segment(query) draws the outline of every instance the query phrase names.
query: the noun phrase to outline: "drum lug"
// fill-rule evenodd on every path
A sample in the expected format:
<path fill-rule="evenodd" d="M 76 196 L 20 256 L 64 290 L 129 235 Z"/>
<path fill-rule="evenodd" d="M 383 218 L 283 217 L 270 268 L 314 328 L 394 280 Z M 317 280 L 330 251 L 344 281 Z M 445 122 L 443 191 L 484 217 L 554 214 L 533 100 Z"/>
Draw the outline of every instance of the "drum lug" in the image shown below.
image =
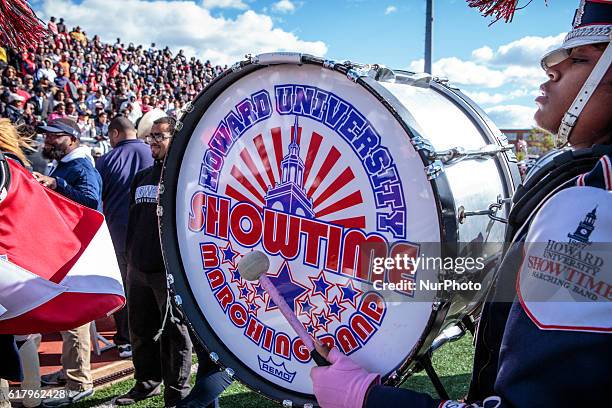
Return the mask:
<path fill-rule="evenodd" d="M 439 160 L 435 160 L 434 162 L 429 165 L 425 167 L 425 170 L 428 180 L 433 180 L 440 176 L 440 174 L 444 172 L 444 167 L 441 161 Z"/>
<path fill-rule="evenodd" d="M 331 69 L 333 70 L 334 69 L 337 62 L 333 60 L 324 60 L 323 65 L 324 68 Z"/>
<path fill-rule="evenodd" d="M 167 282 L 169 288 L 174 282 L 174 278 L 172 274 L 167 274 Z"/>
<path fill-rule="evenodd" d="M 441 308 L 442 304 L 442 302 L 440 301 L 434 301 L 432 304 L 432 309 L 433 311 L 437 311 Z"/>
<path fill-rule="evenodd" d="M 435 160 L 435 150 L 432 145 L 428 140 L 421 136 L 417 136 L 413 138 L 412 137 L 411 142 L 416 150 L 424 154 L 427 160 L 431 161 Z"/>
<path fill-rule="evenodd" d="M 232 72 L 236 72 L 240 70 L 242 68 L 242 64 L 241 62 L 237 62 L 233 64 L 230 69 L 231 69 Z M 249 58 L 249 56 L 246 57 Z"/>
<path fill-rule="evenodd" d="M 181 111 L 188 113 L 190 113 L 193 111 L 194 107 L 191 101 L 188 101 L 181 109 Z"/>
<path fill-rule="evenodd" d="M 183 123 L 179 120 L 177 120 L 175 125 L 174 130 L 175 132 L 179 132 L 181 131 L 183 127 Z"/>
<path fill-rule="evenodd" d="M 352 68 L 348 70 L 346 74 L 348 78 L 349 79 L 354 82 L 356 82 L 362 77 L 367 77 L 368 75 L 369 67 L 368 69 L 362 68 Z"/>
<path fill-rule="evenodd" d="M 291 407 L 293 406 L 293 402 L 290 400 L 283 400 L 282 404 L 284 408 L 285 407 Z"/>
<path fill-rule="evenodd" d="M 160 184 L 158 188 L 158 192 L 160 196 L 161 195 L 165 192 L 165 188 L 163 184 Z"/>
<path fill-rule="evenodd" d="M 163 215 L 163 207 L 160 205 L 158 205 L 156 210 L 156 214 L 158 217 L 162 217 Z"/>
<path fill-rule="evenodd" d="M 225 370 L 226 375 L 231 379 L 233 379 L 234 375 L 235 375 L 235 371 L 233 369 L 228 367 Z"/>
<path fill-rule="evenodd" d="M 219 357 L 216 352 L 211 352 L 209 355 L 210 359 L 215 363 L 217 363 L 219 359 Z"/>
<path fill-rule="evenodd" d="M 177 306 L 181 306 L 182 304 L 182 299 L 180 295 L 175 295 L 174 298 L 175 303 Z"/>

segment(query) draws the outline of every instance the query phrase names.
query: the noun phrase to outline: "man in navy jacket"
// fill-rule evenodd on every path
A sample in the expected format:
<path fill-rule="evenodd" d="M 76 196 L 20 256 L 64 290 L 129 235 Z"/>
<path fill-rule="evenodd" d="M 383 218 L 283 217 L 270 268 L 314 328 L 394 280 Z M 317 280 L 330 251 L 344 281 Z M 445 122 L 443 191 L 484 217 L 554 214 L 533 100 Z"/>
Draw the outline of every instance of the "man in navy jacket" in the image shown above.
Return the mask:
<path fill-rule="evenodd" d="M 96 167 L 102 177 L 103 185 L 102 195 L 103 205 L 103 210 L 111 236 L 124 285 L 126 286 L 127 263 L 126 256 L 126 241 L 130 198 L 129 194 L 132 181 L 137 172 L 153 165 L 153 159 L 148 145 L 142 140 L 137 138 L 136 129 L 130 120 L 122 116 L 118 116 L 112 120 L 108 128 L 109 142 L 114 149 L 97 160 Z M 125 358 L 131 357 L 132 354 L 129 335 L 128 312 L 127 306 L 114 314 L 117 331 L 113 339 L 120 351 L 120 357 Z"/>
<path fill-rule="evenodd" d="M 80 131 L 78 125 L 70 119 L 59 118 L 40 128 L 46 134 L 42 153 L 45 158 L 53 160 L 55 165 L 48 177 L 34 171 L 33 176 L 43 185 L 74 201 L 101 212 L 102 206 L 101 194 L 102 190 L 102 181 L 100 175 L 96 169 L 88 147 L 80 145 Z M 92 395 L 94 391 L 90 363 L 91 340 L 89 331 L 90 323 L 77 328 L 62 332 L 63 345 L 62 356 L 62 370 L 42 377 L 42 382 L 47 385 L 65 384 L 68 392 L 66 398 L 52 399 L 45 401 L 45 406 L 53 407 L 66 406 Z"/>

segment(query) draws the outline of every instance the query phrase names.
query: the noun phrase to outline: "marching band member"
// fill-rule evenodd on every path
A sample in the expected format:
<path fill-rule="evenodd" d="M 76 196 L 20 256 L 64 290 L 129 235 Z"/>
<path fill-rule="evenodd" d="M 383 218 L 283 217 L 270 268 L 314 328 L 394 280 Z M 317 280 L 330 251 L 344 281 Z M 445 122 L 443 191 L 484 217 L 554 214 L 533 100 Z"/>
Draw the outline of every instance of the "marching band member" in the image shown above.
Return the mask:
<path fill-rule="evenodd" d="M 322 407 L 441 407 L 556 407 L 599 406 L 607 399 L 612 371 L 612 349 L 610 291 L 604 294 L 604 302 L 531 302 L 524 294 L 546 289 L 547 283 L 524 274 L 522 246 L 513 244 L 504 255 L 498 269 L 498 280 L 484 307 L 476 336 L 476 352 L 468 402 L 434 400 L 428 395 L 405 389 L 381 386 L 379 375 L 367 372 L 335 348 L 328 355 L 331 366 L 313 368 L 311 372 L 316 398 Z M 612 232 L 612 145 L 612 72 L 610 68 L 612 57 L 612 0 L 582 0 L 574 20 L 573 27 L 560 48 L 544 56 L 542 63 L 549 80 L 541 86 L 542 94 L 536 100 L 538 107 L 535 118 L 539 126 L 566 138 L 573 149 L 586 148 L 604 152 L 596 166 L 589 172 L 571 180 L 571 185 L 561 186 L 533 211 L 534 215 L 516 230 L 511 241 L 525 245 L 525 260 L 537 247 L 530 242 L 548 242 L 542 237 L 557 237 L 565 244 L 579 241 L 588 236 L 592 223 L 573 235 L 567 232 L 568 226 L 560 234 L 558 226 L 583 215 L 575 213 L 582 202 L 596 199 L 606 203 L 587 214 L 604 235 Z M 513 289 L 519 275 L 518 298 L 511 303 L 496 302 L 496 292 L 509 283 Z M 599 272 L 603 281 L 610 278 L 612 267 L 604 264 Z M 603 251 L 605 260 L 612 258 L 608 247 Z"/>

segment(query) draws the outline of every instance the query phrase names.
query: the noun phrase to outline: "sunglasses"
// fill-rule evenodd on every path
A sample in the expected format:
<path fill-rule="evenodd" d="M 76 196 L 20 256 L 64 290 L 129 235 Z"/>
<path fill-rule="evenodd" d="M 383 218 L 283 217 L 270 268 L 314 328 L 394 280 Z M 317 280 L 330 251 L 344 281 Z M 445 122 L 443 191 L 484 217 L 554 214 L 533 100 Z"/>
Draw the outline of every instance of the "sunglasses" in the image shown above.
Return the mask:
<path fill-rule="evenodd" d="M 160 143 L 161 142 L 166 139 L 168 139 L 172 137 L 169 133 L 150 133 L 149 135 L 145 136 L 145 142 L 149 144 L 153 141 Z"/>

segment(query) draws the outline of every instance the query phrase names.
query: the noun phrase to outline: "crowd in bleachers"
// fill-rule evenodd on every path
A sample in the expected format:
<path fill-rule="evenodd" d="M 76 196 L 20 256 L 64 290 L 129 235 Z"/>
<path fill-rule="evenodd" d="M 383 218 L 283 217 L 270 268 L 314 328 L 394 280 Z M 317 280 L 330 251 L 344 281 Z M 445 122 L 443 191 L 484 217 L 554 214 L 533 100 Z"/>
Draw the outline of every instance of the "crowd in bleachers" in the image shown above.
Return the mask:
<path fill-rule="evenodd" d="M 175 54 L 168 48 L 158 48 L 153 42 L 148 48 L 130 43 L 126 46 L 119 37 L 114 44 L 103 42 L 98 35 L 89 36 L 78 26 L 69 30 L 63 18 L 52 17 L 48 23 L 49 35 L 37 48 L 23 51 L 0 47 L 0 117 L 6 117 L 31 133 L 39 125 L 60 117 L 70 118 L 77 122 L 82 131 L 82 142 L 93 147 L 106 137 L 110 120 L 117 115 L 125 115 L 135 124 L 140 117 L 151 109 L 158 108 L 175 117 L 184 104 L 195 97 L 213 78 L 225 69 L 208 61 L 203 62 L 195 57 L 187 58 L 182 49 Z M 94 155 L 106 152 L 94 150 Z"/>

